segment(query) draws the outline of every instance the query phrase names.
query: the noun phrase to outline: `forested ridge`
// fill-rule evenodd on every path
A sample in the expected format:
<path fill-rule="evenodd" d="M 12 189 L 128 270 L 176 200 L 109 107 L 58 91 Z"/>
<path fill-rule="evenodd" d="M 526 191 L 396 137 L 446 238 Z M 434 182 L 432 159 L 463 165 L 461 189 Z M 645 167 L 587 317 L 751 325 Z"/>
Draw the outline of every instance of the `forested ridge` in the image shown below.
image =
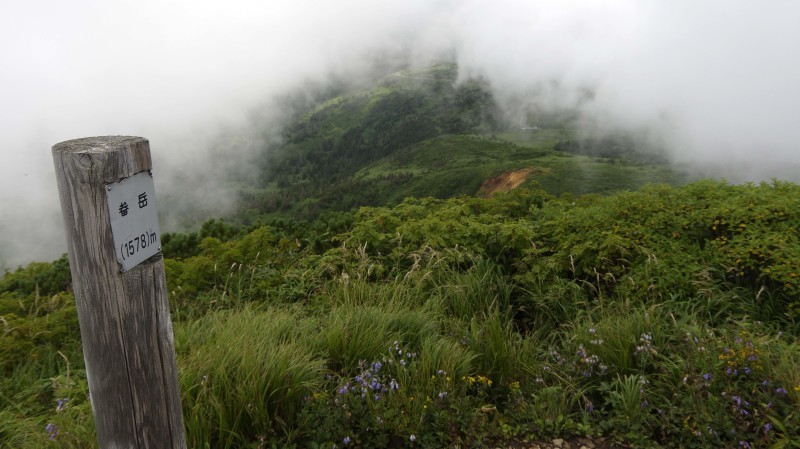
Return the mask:
<path fill-rule="evenodd" d="M 347 211 L 355 207 L 393 205 L 407 197 L 475 195 L 484 180 L 503 172 L 528 167 L 534 168 L 535 173 L 523 187 L 544 189 L 553 194 L 608 193 L 623 189 L 634 189 L 648 182 L 677 184 L 687 181 L 687 175 L 670 168 L 656 148 L 636 135 L 614 132 L 598 135 L 585 135 L 577 130 L 577 111 L 569 109 L 548 110 L 535 109 L 512 113 L 500 107 L 488 83 L 480 79 L 468 79 L 457 83 L 456 65 L 442 64 L 422 69 L 407 69 L 388 74 L 371 85 L 351 90 L 341 86 L 318 89 L 317 102 L 287 99 L 285 109 L 295 111 L 294 118 L 283 128 L 281 139 L 268 148 L 258 164 L 259 174 L 250 184 L 235 186 L 241 199 L 241 210 L 233 220 L 250 225 L 274 218 L 314 219 L 327 212 Z M 520 118 L 530 126 L 518 126 Z"/>

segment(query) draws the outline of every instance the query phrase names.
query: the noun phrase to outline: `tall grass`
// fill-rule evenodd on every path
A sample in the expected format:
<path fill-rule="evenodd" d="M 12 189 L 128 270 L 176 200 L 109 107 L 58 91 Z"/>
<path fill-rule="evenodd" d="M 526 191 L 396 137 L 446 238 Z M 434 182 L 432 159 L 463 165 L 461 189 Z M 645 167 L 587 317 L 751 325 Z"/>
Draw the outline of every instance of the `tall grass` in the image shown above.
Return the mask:
<path fill-rule="evenodd" d="M 18 365 L 10 374 L 0 379 L 0 448 L 16 449 L 50 447 L 79 448 L 96 447 L 96 440 L 92 416 L 88 399 L 88 388 L 80 350 L 74 346 L 62 352 L 49 345 L 43 345 L 35 356 Z"/>
<path fill-rule="evenodd" d="M 261 312 L 248 308 L 240 310 L 218 313 L 179 327 L 176 331 L 176 344 L 179 353 L 180 383 L 189 446 L 220 448 L 241 447 L 251 442 L 277 436 L 281 438 L 290 437 L 295 424 L 295 418 L 305 396 L 318 387 L 323 377 L 324 360 L 315 356 L 307 338 L 314 332 L 314 321 L 298 317 L 284 309 L 271 309 Z"/>
<path fill-rule="evenodd" d="M 401 342 L 412 350 L 418 350 L 425 337 L 436 335 L 436 324 L 434 319 L 424 311 L 406 309 L 395 303 L 389 303 L 384 306 L 367 306 L 361 307 L 348 305 L 335 307 L 325 317 L 321 318 L 317 346 L 322 353 L 326 354 L 333 370 L 352 374 L 356 372 L 361 361 L 378 360 L 395 341 Z"/>
<path fill-rule="evenodd" d="M 496 264 L 479 257 L 467 270 L 460 270 L 456 267 L 446 266 L 436 272 L 433 277 L 433 287 L 431 293 L 432 300 L 437 301 L 444 312 L 458 319 L 468 320 L 473 317 L 485 315 L 494 309 L 506 311 L 510 305 L 511 287 L 507 281 L 502 277 Z"/>
<path fill-rule="evenodd" d="M 515 326 L 508 313 L 493 309 L 483 316 L 474 318 L 468 323 L 463 336 L 466 345 L 476 356 L 474 364 L 477 372 L 490 378 L 501 384 L 506 384 L 518 379 L 525 373 L 522 367 L 536 363 L 538 342 L 534 336 L 524 337 L 516 331 Z"/>

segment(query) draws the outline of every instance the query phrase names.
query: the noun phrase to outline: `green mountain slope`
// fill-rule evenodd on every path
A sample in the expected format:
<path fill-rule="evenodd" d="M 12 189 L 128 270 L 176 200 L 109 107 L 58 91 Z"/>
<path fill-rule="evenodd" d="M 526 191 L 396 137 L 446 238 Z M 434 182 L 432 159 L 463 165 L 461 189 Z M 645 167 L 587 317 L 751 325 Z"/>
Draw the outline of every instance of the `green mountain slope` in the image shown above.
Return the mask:
<path fill-rule="evenodd" d="M 456 65 L 443 64 L 424 69 L 405 70 L 388 75 L 370 87 L 346 92 L 328 99 L 300 114 L 285 128 L 282 145 L 267 152 L 263 159 L 258 185 L 239 188 L 248 217 L 289 216 L 299 218 L 312 218 L 326 211 L 342 211 L 365 205 L 390 205 L 410 196 L 443 198 L 461 195 L 486 194 L 485 182 L 501 182 L 504 173 L 525 172 L 521 186 L 542 188 L 551 193 L 603 193 L 636 188 L 648 182 L 682 183 L 685 177 L 675 173 L 659 159 L 637 153 L 636 143 L 629 138 L 580 139 L 573 125 L 575 114 L 558 111 L 548 114 L 539 113 L 535 118 L 539 126 L 523 127 L 506 117 L 494 98 L 488 85 L 480 80 L 457 81 Z"/>

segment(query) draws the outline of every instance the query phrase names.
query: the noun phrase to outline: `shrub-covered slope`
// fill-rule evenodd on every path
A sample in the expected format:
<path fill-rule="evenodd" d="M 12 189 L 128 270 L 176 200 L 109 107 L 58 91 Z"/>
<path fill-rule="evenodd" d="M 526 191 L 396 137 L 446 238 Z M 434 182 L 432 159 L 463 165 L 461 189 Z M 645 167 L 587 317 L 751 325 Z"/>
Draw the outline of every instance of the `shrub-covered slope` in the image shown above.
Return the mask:
<path fill-rule="evenodd" d="M 176 236 L 164 245 L 186 428 L 190 447 L 487 447 L 571 435 L 600 435 L 638 447 L 796 447 L 800 440 L 798 414 L 800 383 L 797 318 L 800 313 L 800 186 L 788 183 L 734 186 L 706 180 L 678 188 L 661 185 L 612 195 L 557 198 L 542 191 L 518 190 L 491 198 L 409 199 L 393 207 L 366 208 L 316 221 L 261 227 L 239 234 L 222 223 L 210 223 L 196 236 Z M 73 302 L 64 284 L 67 273 L 64 261 L 23 268 L 0 279 L 2 375 L 0 382 L 0 447 L 92 447 L 94 443 Z"/>

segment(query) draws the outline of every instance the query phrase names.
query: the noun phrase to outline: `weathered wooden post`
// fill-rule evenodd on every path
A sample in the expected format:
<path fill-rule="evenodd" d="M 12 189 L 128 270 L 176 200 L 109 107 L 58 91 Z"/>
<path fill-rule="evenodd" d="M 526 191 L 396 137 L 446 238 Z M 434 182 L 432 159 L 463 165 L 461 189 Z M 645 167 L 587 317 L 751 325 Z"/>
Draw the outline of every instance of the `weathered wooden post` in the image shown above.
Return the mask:
<path fill-rule="evenodd" d="M 76 300 L 91 401 L 100 448 L 186 448 L 163 258 L 161 251 L 151 170 L 152 166 L 148 140 L 140 137 L 110 136 L 78 139 L 55 144 L 52 150 L 67 241 L 74 294 Z"/>

